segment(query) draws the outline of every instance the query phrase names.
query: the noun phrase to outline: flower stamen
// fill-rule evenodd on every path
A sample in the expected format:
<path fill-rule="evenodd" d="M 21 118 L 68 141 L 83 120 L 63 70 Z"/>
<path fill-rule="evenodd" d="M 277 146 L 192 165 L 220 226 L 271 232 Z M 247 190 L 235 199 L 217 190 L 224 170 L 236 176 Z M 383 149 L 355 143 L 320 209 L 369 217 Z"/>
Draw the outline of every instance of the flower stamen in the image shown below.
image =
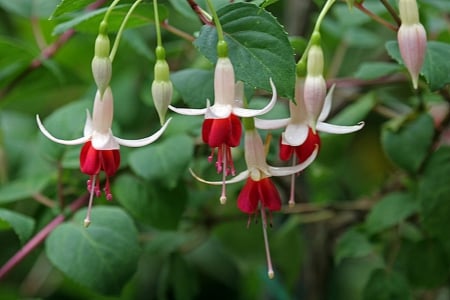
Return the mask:
<path fill-rule="evenodd" d="M 90 225 L 91 221 L 91 210 L 93 202 L 93 198 L 96 187 L 96 176 L 92 176 L 92 180 L 88 180 L 88 187 L 90 187 L 90 195 L 89 200 L 86 217 L 85 216 L 84 223 L 84 227 L 86 227 L 86 228 Z"/>
<path fill-rule="evenodd" d="M 274 271 L 273 269 L 271 257 L 269 245 L 267 233 L 267 219 L 265 209 L 263 206 L 260 206 L 261 215 L 262 221 L 262 225 L 264 240 L 266 254 L 268 273 L 268 277 L 271 279 L 275 278 L 274 277 Z"/>

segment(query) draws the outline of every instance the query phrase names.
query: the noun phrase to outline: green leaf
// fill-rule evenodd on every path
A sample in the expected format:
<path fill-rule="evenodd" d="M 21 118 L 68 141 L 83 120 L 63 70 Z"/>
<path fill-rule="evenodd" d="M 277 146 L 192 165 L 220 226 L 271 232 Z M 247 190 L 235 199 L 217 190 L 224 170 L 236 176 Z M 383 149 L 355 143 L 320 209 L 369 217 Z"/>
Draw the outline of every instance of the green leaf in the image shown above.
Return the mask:
<path fill-rule="evenodd" d="M 397 224 L 418 211 L 418 203 L 413 200 L 415 200 L 410 194 L 404 193 L 392 193 L 382 198 L 372 209 L 366 219 L 365 223 L 365 227 L 368 232 L 374 234 L 384 230 Z"/>
<path fill-rule="evenodd" d="M 269 77 L 274 81 L 279 95 L 284 97 L 293 98 L 295 78 L 295 65 L 293 49 L 283 28 L 271 14 L 255 5 L 246 3 L 235 3 L 220 9 L 218 13 L 224 32 L 225 37 L 229 50 L 229 56 L 234 66 L 237 80 L 242 80 L 252 87 L 264 89 L 270 91 Z M 216 48 L 217 40 L 217 35 L 215 27 L 204 25 L 201 30 L 198 38 L 194 44 L 211 62 L 215 62 L 217 58 Z"/>
<path fill-rule="evenodd" d="M 428 153 L 434 136 L 434 126 L 433 119 L 426 112 L 406 120 L 402 123 L 400 128 L 394 128 L 388 123 L 383 129 L 381 136 L 382 145 L 385 152 L 392 162 L 409 172 L 413 173 L 417 172 Z M 399 121 L 394 119 L 392 122 L 396 123 Z"/>
<path fill-rule="evenodd" d="M 354 75 L 356 77 L 362 79 L 368 80 L 375 79 L 395 73 L 401 70 L 401 67 L 397 64 L 382 62 L 368 62 L 366 63 L 362 63 L 359 68 Z"/>
<path fill-rule="evenodd" d="M 0 220 L 2 220 L 9 224 L 10 227 L 12 228 L 19 238 L 23 245 L 29 238 L 33 232 L 34 224 L 35 224 L 34 220 L 30 217 L 8 210 L 0 208 Z"/>
<path fill-rule="evenodd" d="M 46 253 L 51 262 L 69 278 L 85 286 L 105 295 L 118 295 L 125 284 L 136 270 L 140 251 L 138 240 L 138 233 L 131 218 L 121 209 L 117 207 L 105 207 L 97 206 L 92 209 L 91 224 L 88 228 L 83 227 L 83 220 L 86 214 L 86 210 L 79 211 L 75 216 L 73 222 L 61 224 L 51 233 L 46 242 Z"/>
<path fill-rule="evenodd" d="M 419 187 L 419 198 L 422 208 L 421 212 L 424 226 L 432 235 L 438 237 L 444 242 L 448 242 L 449 236 L 448 228 L 450 224 L 449 215 L 450 217 L 450 186 L 448 183 L 448 176 L 450 173 L 450 147 L 442 147 L 432 155 L 425 168 Z"/>
<path fill-rule="evenodd" d="M 54 174 L 48 174 L 37 177 L 38 176 L 23 178 L 19 179 L 10 183 L 4 185 L 0 187 L 0 204 L 3 204 L 13 202 L 31 197 L 33 195 L 42 191 L 49 183 Z"/>
<path fill-rule="evenodd" d="M 421 72 L 425 77 L 428 84 L 431 90 L 435 91 L 445 87 L 446 84 L 450 83 L 450 64 L 448 60 L 450 56 L 450 44 L 436 41 L 428 41 L 426 51 L 424 63 Z M 389 55 L 399 63 L 404 64 L 399 51 L 398 43 L 395 41 L 390 41 L 385 44 Z"/>
<path fill-rule="evenodd" d="M 56 7 L 50 18 L 52 19 L 60 16 L 66 13 L 70 13 L 81 9 L 86 7 L 93 2 L 90 0 L 62 0 Z"/>
<path fill-rule="evenodd" d="M 189 107 L 194 108 L 202 108 L 206 107 L 206 103 L 207 99 L 214 99 L 214 74 L 213 70 L 189 69 L 185 69 L 180 71 L 175 72 L 171 75 L 171 79 L 176 89 L 180 94 L 183 100 Z"/>
<path fill-rule="evenodd" d="M 103 8 L 89 12 L 84 12 L 78 16 L 70 20 L 56 26 L 53 32 L 55 35 L 60 34 L 70 29 L 75 29 L 78 31 L 90 33 L 98 33 L 98 28 L 101 21 L 102 21 L 107 8 Z M 140 4 L 133 12 L 126 25 L 126 28 L 132 28 L 147 25 L 154 22 L 154 17 L 153 6 L 149 4 Z M 117 32 L 124 18 L 131 6 L 131 4 L 126 4 L 124 5 L 119 5 L 114 8 L 111 13 L 108 20 L 108 32 L 110 33 Z M 166 7 L 160 6 L 158 7 L 159 13 L 160 20 L 166 19 L 168 15 Z"/>
<path fill-rule="evenodd" d="M 366 236 L 356 228 L 353 228 L 346 231 L 339 239 L 337 243 L 337 247 L 335 253 L 335 260 L 336 264 L 340 263 L 344 258 L 352 258 L 363 257 L 373 253 L 373 247 Z"/>
<path fill-rule="evenodd" d="M 192 158 L 194 145 L 193 139 L 185 135 L 177 135 L 168 138 L 160 143 L 136 150 L 131 153 L 129 157 L 130 166 L 135 173 L 147 180 L 158 180 L 164 185 L 169 188 L 175 187 L 179 177 L 183 175 L 189 163 Z"/>
<path fill-rule="evenodd" d="M 369 280 L 365 287 L 363 299 L 366 300 L 389 300 L 393 299 L 398 300 L 407 300 L 411 299 L 410 288 L 407 282 L 404 277 L 400 274 L 393 271 L 389 272 L 383 269 L 377 269 L 373 271 Z"/>
<path fill-rule="evenodd" d="M 160 229 L 176 229 L 186 206 L 187 198 L 187 193 L 183 185 L 179 185 L 173 189 L 169 189 L 147 184 L 139 179 L 129 175 L 123 175 L 115 179 L 113 187 L 113 192 L 115 199 L 125 207 L 133 217 L 142 222 L 153 226 Z"/>
<path fill-rule="evenodd" d="M 438 241 L 434 240 L 425 240 L 414 244 L 410 247 L 407 248 L 406 257 L 406 274 L 412 286 L 426 288 L 430 289 L 437 288 L 447 281 L 449 274 L 449 263 L 444 249 Z"/>

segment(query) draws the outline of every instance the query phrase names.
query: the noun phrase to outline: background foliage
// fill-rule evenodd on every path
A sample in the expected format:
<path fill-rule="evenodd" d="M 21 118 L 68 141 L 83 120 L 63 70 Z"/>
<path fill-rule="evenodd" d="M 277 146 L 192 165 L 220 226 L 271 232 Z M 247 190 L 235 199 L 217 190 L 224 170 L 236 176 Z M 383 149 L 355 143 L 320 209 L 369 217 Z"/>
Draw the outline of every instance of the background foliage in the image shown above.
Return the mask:
<path fill-rule="evenodd" d="M 0 265 L 4 264 L 28 242 L 55 222 L 47 237 L 9 273 L 0 275 L 0 299 L 13 299 L 27 297 L 53 299 L 325 299 L 449 299 L 450 260 L 450 133 L 449 129 L 450 75 L 450 4 L 446 1 L 418 1 L 421 15 L 429 40 L 419 91 L 414 92 L 400 56 L 395 33 L 363 13 L 359 0 L 352 6 L 338 0 L 324 20 L 321 32 L 326 61 L 326 80 L 337 85 L 330 123 L 350 125 L 365 119 L 366 127 L 357 133 L 343 136 L 322 135 L 322 148 L 318 159 L 297 178 L 297 206 L 273 215 L 273 227 L 269 232 L 276 275 L 274 280 L 267 279 L 261 227 L 257 223 L 246 228 L 247 216 L 237 210 L 234 201 L 242 185 L 229 185 L 229 203 L 224 206 L 218 204 L 219 189 L 196 182 L 188 172 L 189 167 L 205 178 L 215 180 L 220 177 L 206 160 L 210 150 L 200 140 L 201 118 L 174 115 L 168 129 L 157 143 L 138 149 L 121 148 L 122 164 L 112 183 L 114 201 L 108 202 L 102 197 L 95 201 L 92 224 L 88 231 L 82 227 L 86 199 L 85 176 L 79 170 L 79 147 L 64 147 L 47 140 L 37 129 L 34 115 L 39 114 L 54 135 L 67 139 L 81 136 L 86 108 L 91 108 L 95 88 L 90 67 L 98 25 L 110 1 L 76 0 L 0 0 Z M 266 118 L 288 117 L 287 102 L 293 95 L 295 62 L 302 53 L 323 1 L 279 1 L 262 9 L 257 6 L 275 1 L 235 1 L 215 0 L 215 4 L 225 32 L 237 78 L 246 82 L 248 95 L 255 94 L 249 106 L 258 107 L 266 103 L 264 90 L 270 90 L 268 77 L 272 77 L 282 98 Z M 150 86 L 153 79 L 155 36 L 152 2 L 143 2 L 132 15 L 114 62 L 111 86 L 115 97 L 114 134 L 126 138 L 139 138 L 159 129 L 159 121 L 151 99 Z M 169 20 L 163 26 L 163 40 L 176 93 L 173 103 L 177 106 L 204 107 L 206 98 L 213 99 L 213 71 L 216 37 L 214 27 L 203 26 L 185 0 L 160 1 L 160 18 Z M 112 38 L 133 1 L 123 0 L 110 17 L 109 28 Z M 392 18 L 380 1 L 366 0 L 363 7 L 395 25 Z M 279 166 L 276 146 L 280 132 L 274 131 L 268 161 Z M 283 198 L 288 199 L 289 178 L 275 178 L 275 182 Z M 233 151 L 237 171 L 245 169 L 242 149 L 238 148 Z M 387 1 L 396 9 L 397 1 Z"/>

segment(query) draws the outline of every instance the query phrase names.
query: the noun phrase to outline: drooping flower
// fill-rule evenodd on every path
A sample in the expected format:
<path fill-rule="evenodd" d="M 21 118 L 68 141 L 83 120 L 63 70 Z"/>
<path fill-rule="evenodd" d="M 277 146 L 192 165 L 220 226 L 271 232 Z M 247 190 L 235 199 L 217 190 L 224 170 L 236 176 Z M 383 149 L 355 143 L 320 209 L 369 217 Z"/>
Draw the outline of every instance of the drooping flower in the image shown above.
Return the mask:
<path fill-rule="evenodd" d="M 224 183 L 229 184 L 247 180 L 238 197 L 237 204 L 238 208 L 243 212 L 249 214 L 249 223 L 252 216 L 256 214 L 258 210 L 260 210 L 262 221 L 269 277 L 273 279 L 274 275 L 271 260 L 266 228 L 267 224 L 266 210 L 270 212 L 281 210 L 281 198 L 275 186 L 269 177 L 274 176 L 286 176 L 300 172 L 312 163 L 317 155 L 318 149 L 316 148 L 310 156 L 303 162 L 297 165 L 289 167 L 274 167 L 267 164 L 264 145 L 260 136 L 254 127 L 254 125 L 246 126 L 245 137 L 245 160 L 247 165 L 247 169 Z M 192 175 L 198 180 L 204 183 L 214 185 L 219 185 L 223 182 L 208 181 L 199 177 L 191 170 Z"/>
<path fill-rule="evenodd" d="M 310 157 L 311 153 L 320 147 L 320 139 L 318 131 L 335 134 L 342 134 L 351 133 L 359 130 L 364 126 L 364 122 L 361 122 L 356 125 L 350 126 L 343 126 L 326 123 L 324 121 L 328 116 L 330 112 L 332 103 L 332 96 L 335 86 L 333 85 L 326 96 L 321 112 L 318 115 L 317 119 L 311 119 L 313 118 L 305 107 L 305 101 L 303 97 L 303 92 L 304 82 L 302 78 L 296 77 L 295 95 L 296 105 L 292 100 L 289 104 L 290 112 L 290 117 L 282 119 L 272 120 L 255 119 L 255 126 L 260 129 L 274 129 L 285 128 L 281 135 L 280 142 L 280 159 L 287 161 L 293 157 L 293 164 L 302 163 L 306 158 Z M 291 181 L 291 194 L 289 204 L 295 205 L 294 196 L 294 174 Z M 315 124 L 315 128 L 311 127 L 310 119 Z M 295 157 L 292 156 L 295 152 Z"/>
<path fill-rule="evenodd" d="M 265 108 L 259 109 L 249 109 L 241 107 L 243 86 L 235 81 L 233 65 L 228 57 L 219 57 L 215 68 L 214 83 L 214 95 L 215 93 L 214 105 L 211 106 L 209 100 L 206 101 L 206 108 L 200 109 L 193 109 L 169 107 L 174 112 L 185 115 L 204 115 L 205 119 L 202 126 L 202 137 L 204 142 L 210 146 L 212 152 L 208 159 L 211 162 L 217 150 L 217 154 L 216 167 L 217 171 L 223 175 L 222 193 L 220 199 L 221 204 L 226 202 L 225 183 L 226 176 L 230 174 L 235 175 L 235 170 L 230 149 L 239 145 L 242 133 L 242 128 L 239 117 L 252 117 L 264 114 L 271 110 L 275 104 L 277 99 L 277 94 L 275 86 L 270 78 L 270 82 L 272 89 L 272 98 Z"/>
<path fill-rule="evenodd" d="M 405 64 L 410 74 L 413 84 L 414 89 L 417 89 L 418 85 L 418 79 L 425 57 L 427 38 L 425 29 L 419 20 L 419 14 L 416 0 L 399 0 L 399 8 L 401 23 L 397 35 L 400 53 Z"/>
<path fill-rule="evenodd" d="M 84 144 L 80 153 L 80 168 L 82 172 L 90 176 L 87 185 L 91 195 L 88 211 L 88 215 L 85 221 L 85 226 L 88 226 L 90 222 L 90 211 L 93 195 L 99 196 L 101 194 L 99 182 L 99 176 L 102 171 L 106 174 L 106 183 L 104 189 L 108 201 L 112 199 L 109 183 L 109 177 L 115 174 L 120 164 L 120 145 L 131 147 L 141 147 L 152 143 L 159 138 L 168 126 L 170 119 L 154 134 L 148 137 L 142 139 L 134 140 L 121 139 L 113 135 L 111 128 L 113 117 L 113 96 L 110 87 L 106 87 L 102 97 L 98 90 L 94 101 L 93 114 L 92 118 L 88 110 L 85 124 L 83 137 L 72 140 L 65 140 L 59 139 L 50 134 L 41 121 L 38 115 L 36 115 L 37 124 L 42 133 L 48 138 L 54 142 L 66 145 L 77 145 Z"/>

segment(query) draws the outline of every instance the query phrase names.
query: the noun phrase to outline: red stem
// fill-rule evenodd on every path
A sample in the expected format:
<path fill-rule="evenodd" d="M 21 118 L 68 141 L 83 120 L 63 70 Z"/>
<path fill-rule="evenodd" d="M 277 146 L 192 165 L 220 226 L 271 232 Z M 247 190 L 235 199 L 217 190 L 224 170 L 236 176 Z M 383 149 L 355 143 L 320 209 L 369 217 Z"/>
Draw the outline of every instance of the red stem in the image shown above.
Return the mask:
<path fill-rule="evenodd" d="M 65 215 L 61 213 L 57 216 L 49 223 L 43 228 L 30 240 L 12 257 L 0 268 L 0 280 L 6 276 L 9 271 L 10 271 L 38 246 L 39 246 L 54 229 L 66 219 Z M 73 213 L 82 207 L 88 199 L 88 194 L 82 196 L 73 202 L 69 207 L 70 212 Z"/>

